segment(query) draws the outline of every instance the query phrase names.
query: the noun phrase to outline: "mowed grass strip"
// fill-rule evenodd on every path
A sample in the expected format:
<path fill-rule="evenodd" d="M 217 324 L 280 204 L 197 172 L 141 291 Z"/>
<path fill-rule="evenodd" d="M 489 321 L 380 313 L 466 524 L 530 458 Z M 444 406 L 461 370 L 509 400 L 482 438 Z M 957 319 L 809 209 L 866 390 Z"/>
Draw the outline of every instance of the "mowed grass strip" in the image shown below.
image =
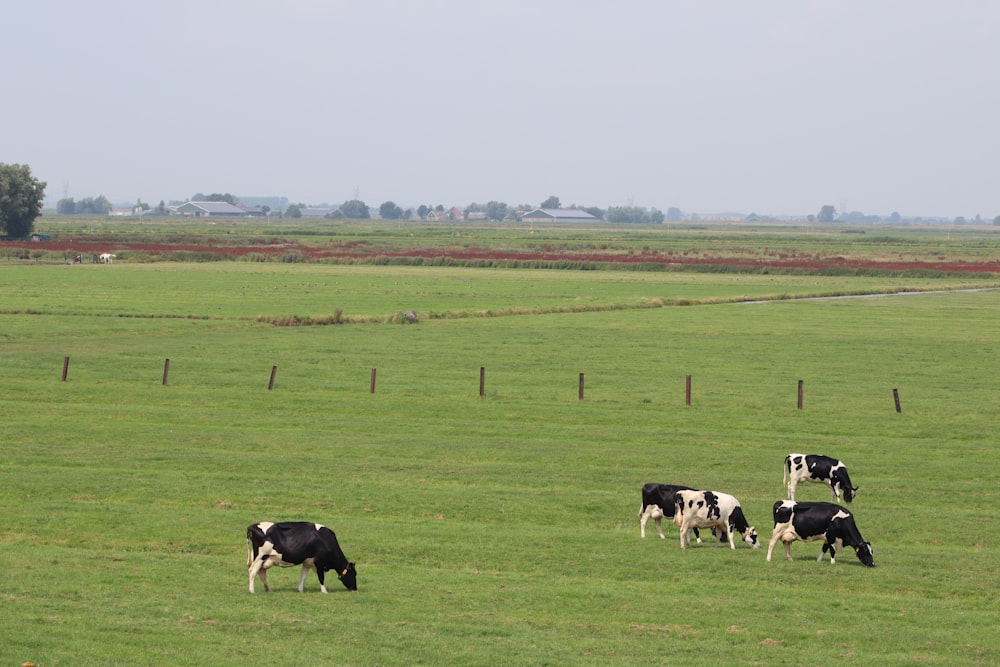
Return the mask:
<path fill-rule="evenodd" d="M 0 592 L 10 613 L 0 632 L 0 662 L 50 664 L 246 664 L 263 650 L 318 664 L 717 664 L 809 664 L 819 655 L 871 664 L 994 664 L 998 657 L 996 539 L 985 520 L 997 498 L 995 428 L 1000 387 L 996 371 L 998 292 L 985 292 L 454 319 L 425 319 L 411 326 L 276 327 L 242 319 L 250 310 L 219 295 L 254 278 L 225 270 L 196 272 L 206 296 L 193 284 L 163 297 L 140 270 L 122 283 L 145 287 L 145 302 L 126 289 L 128 310 L 189 315 L 217 298 L 220 319 L 120 318 L 107 303 L 115 289 L 97 286 L 66 299 L 57 287 L 33 299 L 53 304 L 50 315 L 1 314 L 5 464 L 0 473 L 0 504 L 8 521 L 0 535 L 10 584 Z M 792 450 L 842 457 L 861 490 L 851 508 L 879 566 L 868 571 L 847 551 L 835 565 L 815 563 L 820 544 L 793 544 L 794 562 L 764 562 L 764 551 L 696 546 L 681 552 L 674 528 L 666 541 L 638 538 L 639 487 L 646 481 L 682 483 L 736 494 L 766 543 L 772 502 L 784 497 L 780 464 Z M 360 591 L 353 595 L 334 583 L 323 597 L 313 576 L 298 595 L 297 570 L 272 573 L 273 594 L 248 595 L 244 527 L 265 520 L 318 520 L 331 526 L 358 567 Z M 497 304 L 515 301 L 522 278 L 492 283 Z M 436 310 L 469 309 L 457 290 L 428 301 Z M 392 296 L 382 290 L 365 312 L 392 312 Z M 827 500 L 825 486 L 800 486 L 800 499 Z M 448 279 L 490 282 L 493 272 L 468 271 Z M 298 274 L 303 281 L 326 279 L 330 266 Z M 692 405 L 684 405 L 685 375 L 692 375 Z M 549 291 L 569 296 L 568 282 L 556 280 Z M 63 356 L 71 356 L 68 381 L 60 381 Z M 804 409 L 795 407 L 799 379 L 805 387 Z M 161 384 L 165 357 L 171 358 L 169 383 Z M 902 413 L 895 412 L 891 389 L 900 390 Z M 479 397 L 479 368 L 485 368 L 485 396 Z M 276 387 L 267 390 L 270 368 L 277 365 Z M 578 399 L 579 373 L 585 374 L 585 400 Z M 370 371 L 378 367 L 376 393 L 370 393 Z"/>

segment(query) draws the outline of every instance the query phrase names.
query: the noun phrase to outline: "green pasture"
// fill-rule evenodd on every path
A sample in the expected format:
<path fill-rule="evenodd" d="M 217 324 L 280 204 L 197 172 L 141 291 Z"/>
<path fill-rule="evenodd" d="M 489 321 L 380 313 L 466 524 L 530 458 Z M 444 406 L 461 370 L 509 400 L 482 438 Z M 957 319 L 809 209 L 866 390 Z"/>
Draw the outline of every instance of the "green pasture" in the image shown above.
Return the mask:
<path fill-rule="evenodd" d="M 621 665 L 996 664 L 1000 658 L 996 530 L 1000 290 L 934 291 L 995 285 L 983 280 L 505 270 L 246 263 L 70 265 L 0 262 L 0 369 L 3 375 L 0 495 L 4 623 L 0 624 L 0 665 L 242 665 L 259 661 L 339 665 Z M 780 466 L 788 452 L 823 453 L 844 459 L 861 490 L 851 508 L 879 566 L 864 569 L 851 552 L 818 564 L 819 543 L 792 545 L 796 560 L 764 562 L 772 503 L 784 497 Z M 256 520 L 301 520 L 329 524 L 358 568 L 359 592 L 349 593 L 334 579 L 323 596 L 314 577 L 297 593 L 298 569 L 271 573 L 272 594 L 247 593 L 245 527 Z M 675 528 L 640 541 L 637 515 L 640 485 L 652 480 L 734 493 L 766 545 L 760 550 L 700 545 L 681 551 Z M 318 318 L 341 309 L 342 325 L 274 326 L 289 315 Z M 790 297 L 890 292 L 928 289 L 922 294 L 807 300 Z M 799 499 L 828 500 L 825 486 L 804 485 Z M 418 312 L 416 324 L 392 324 L 394 312 Z M 685 405 L 685 378 L 691 375 L 692 401 Z"/>

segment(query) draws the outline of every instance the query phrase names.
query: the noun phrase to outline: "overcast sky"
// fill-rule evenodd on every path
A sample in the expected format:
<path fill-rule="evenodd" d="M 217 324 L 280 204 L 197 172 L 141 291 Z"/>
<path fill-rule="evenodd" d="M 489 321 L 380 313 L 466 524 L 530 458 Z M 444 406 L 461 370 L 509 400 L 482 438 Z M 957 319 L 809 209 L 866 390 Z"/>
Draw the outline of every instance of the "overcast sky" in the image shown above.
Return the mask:
<path fill-rule="evenodd" d="M 1 16 L 0 162 L 27 164 L 35 177 L 48 183 L 47 200 L 104 196 L 115 202 L 184 200 L 199 192 L 283 196 L 303 204 L 340 203 L 357 195 L 372 207 L 390 199 L 401 206 L 501 202 L 534 205 L 555 194 L 564 205 L 674 207 L 690 212 L 817 213 L 824 204 L 875 215 L 971 217 L 1000 215 L 1000 2 L 986 0 L 395 0 L 36 0 L 6 4 Z"/>

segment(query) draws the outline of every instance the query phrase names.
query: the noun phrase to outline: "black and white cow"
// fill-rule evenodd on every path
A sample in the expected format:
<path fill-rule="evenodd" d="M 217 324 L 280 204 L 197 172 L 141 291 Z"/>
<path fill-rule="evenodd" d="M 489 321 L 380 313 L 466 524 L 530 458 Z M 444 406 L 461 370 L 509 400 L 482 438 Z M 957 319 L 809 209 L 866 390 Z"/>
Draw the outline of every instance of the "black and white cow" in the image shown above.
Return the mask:
<path fill-rule="evenodd" d="M 298 591 L 302 593 L 309 569 L 316 571 L 322 593 L 328 592 L 325 586 L 325 572 L 333 570 L 347 590 L 357 590 L 356 571 L 355 564 L 348 561 L 341 548 L 333 531 L 319 523 L 301 522 L 285 522 L 281 523 L 261 522 L 247 527 L 249 592 L 254 593 L 255 578 L 259 575 L 266 591 L 270 591 L 266 576 L 267 570 L 272 567 L 290 567 L 302 564 L 302 570 Z"/>
<path fill-rule="evenodd" d="M 846 466 L 839 460 L 821 455 L 808 455 L 792 453 L 786 456 L 783 471 L 783 483 L 787 481 L 788 499 L 795 501 L 795 491 L 798 484 L 803 481 L 823 483 L 830 488 L 833 500 L 840 502 L 841 491 L 846 502 L 850 503 L 853 499 L 858 487 L 852 485 Z"/>
<path fill-rule="evenodd" d="M 865 566 L 875 567 L 871 545 L 863 539 L 855 523 L 852 513 L 836 504 L 823 502 L 798 502 L 787 500 L 776 502 L 773 507 L 774 526 L 767 553 L 767 561 L 771 560 L 774 547 L 779 540 L 783 543 L 787 560 L 791 561 L 790 543 L 799 540 L 804 541 L 825 540 L 817 561 L 822 561 L 824 554 L 829 550 L 832 565 L 835 561 L 836 552 L 845 546 L 853 548 L 859 559 Z"/>
<path fill-rule="evenodd" d="M 639 513 L 641 538 L 645 538 L 645 531 L 648 520 L 652 517 L 656 529 L 661 539 L 665 539 L 662 527 L 662 520 L 664 516 L 671 518 L 675 515 L 675 495 L 678 490 L 691 490 L 692 487 L 654 483 L 647 483 L 642 488 L 642 503 Z M 694 531 L 697 543 L 701 543 L 700 534 L 696 527 Z"/>
<path fill-rule="evenodd" d="M 750 526 L 744 515 L 739 501 L 731 495 L 719 492 L 694 490 L 678 490 L 675 495 L 676 509 L 673 522 L 680 528 L 681 549 L 686 548 L 689 543 L 688 530 L 695 528 L 714 528 L 719 538 L 719 545 L 724 542 L 727 535 L 731 549 L 735 549 L 733 533 L 740 533 L 747 544 L 753 548 L 760 548 L 758 536 L 754 527 Z"/>

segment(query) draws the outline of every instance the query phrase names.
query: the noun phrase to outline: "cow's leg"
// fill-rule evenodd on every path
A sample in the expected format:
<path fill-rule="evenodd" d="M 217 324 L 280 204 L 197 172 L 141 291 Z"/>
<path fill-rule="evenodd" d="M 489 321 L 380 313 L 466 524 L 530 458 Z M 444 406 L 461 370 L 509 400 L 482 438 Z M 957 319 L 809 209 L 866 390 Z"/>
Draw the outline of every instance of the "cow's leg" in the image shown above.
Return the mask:
<path fill-rule="evenodd" d="M 789 480 L 787 488 L 788 492 L 788 499 L 794 502 L 795 498 L 795 494 L 797 483 L 797 478 L 793 475 Z"/>
<path fill-rule="evenodd" d="M 783 544 L 786 555 L 786 559 L 789 561 L 793 560 L 790 549 L 791 542 L 783 540 Z"/>
<path fill-rule="evenodd" d="M 265 590 L 267 590 L 266 585 L 266 578 L 261 569 L 262 561 L 258 558 L 249 564 L 248 570 L 249 570 L 249 593 L 255 593 L 255 579 L 260 572 L 262 581 L 265 582 Z"/>
<path fill-rule="evenodd" d="M 659 535 L 660 539 L 665 539 L 665 535 L 662 529 L 662 516 L 661 516 L 654 519 L 654 524 Z"/>
<path fill-rule="evenodd" d="M 701 545 L 702 541 L 700 537 L 700 533 L 698 528 L 692 528 L 697 543 Z M 690 541 L 690 536 L 689 539 Z"/>
<path fill-rule="evenodd" d="M 646 524 L 648 520 L 649 516 L 646 512 L 640 512 L 640 535 L 643 540 L 645 538 L 645 534 Z"/>
<path fill-rule="evenodd" d="M 766 562 L 770 562 L 772 558 L 773 550 L 779 538 L 779 534 L 773 534 L 769 542 L 768 547 L 766 558 Z"/>
<path fill-rule="evenodd" d="M 688 522 L 685 521 L 681 523 L 680 530 L 680 545 L 683 550 L 688 547 L 689 541 L 688 532 L 690 527 Z"/>
<path fill-rule="evenodd" d="M 325 594 L 328 593 L 327 589 L 325 586 L 325 570 L 319 567 L 314 568 L 320 583 L 321 592 Z"/>
<path fill-rule="evenodd" d="M 735 531 L 733 526 L 731 524 L 728 528 L 728 541 L 730 546 L 732 550 L 735 550 L 735 546 L 734 535 Z"/>

